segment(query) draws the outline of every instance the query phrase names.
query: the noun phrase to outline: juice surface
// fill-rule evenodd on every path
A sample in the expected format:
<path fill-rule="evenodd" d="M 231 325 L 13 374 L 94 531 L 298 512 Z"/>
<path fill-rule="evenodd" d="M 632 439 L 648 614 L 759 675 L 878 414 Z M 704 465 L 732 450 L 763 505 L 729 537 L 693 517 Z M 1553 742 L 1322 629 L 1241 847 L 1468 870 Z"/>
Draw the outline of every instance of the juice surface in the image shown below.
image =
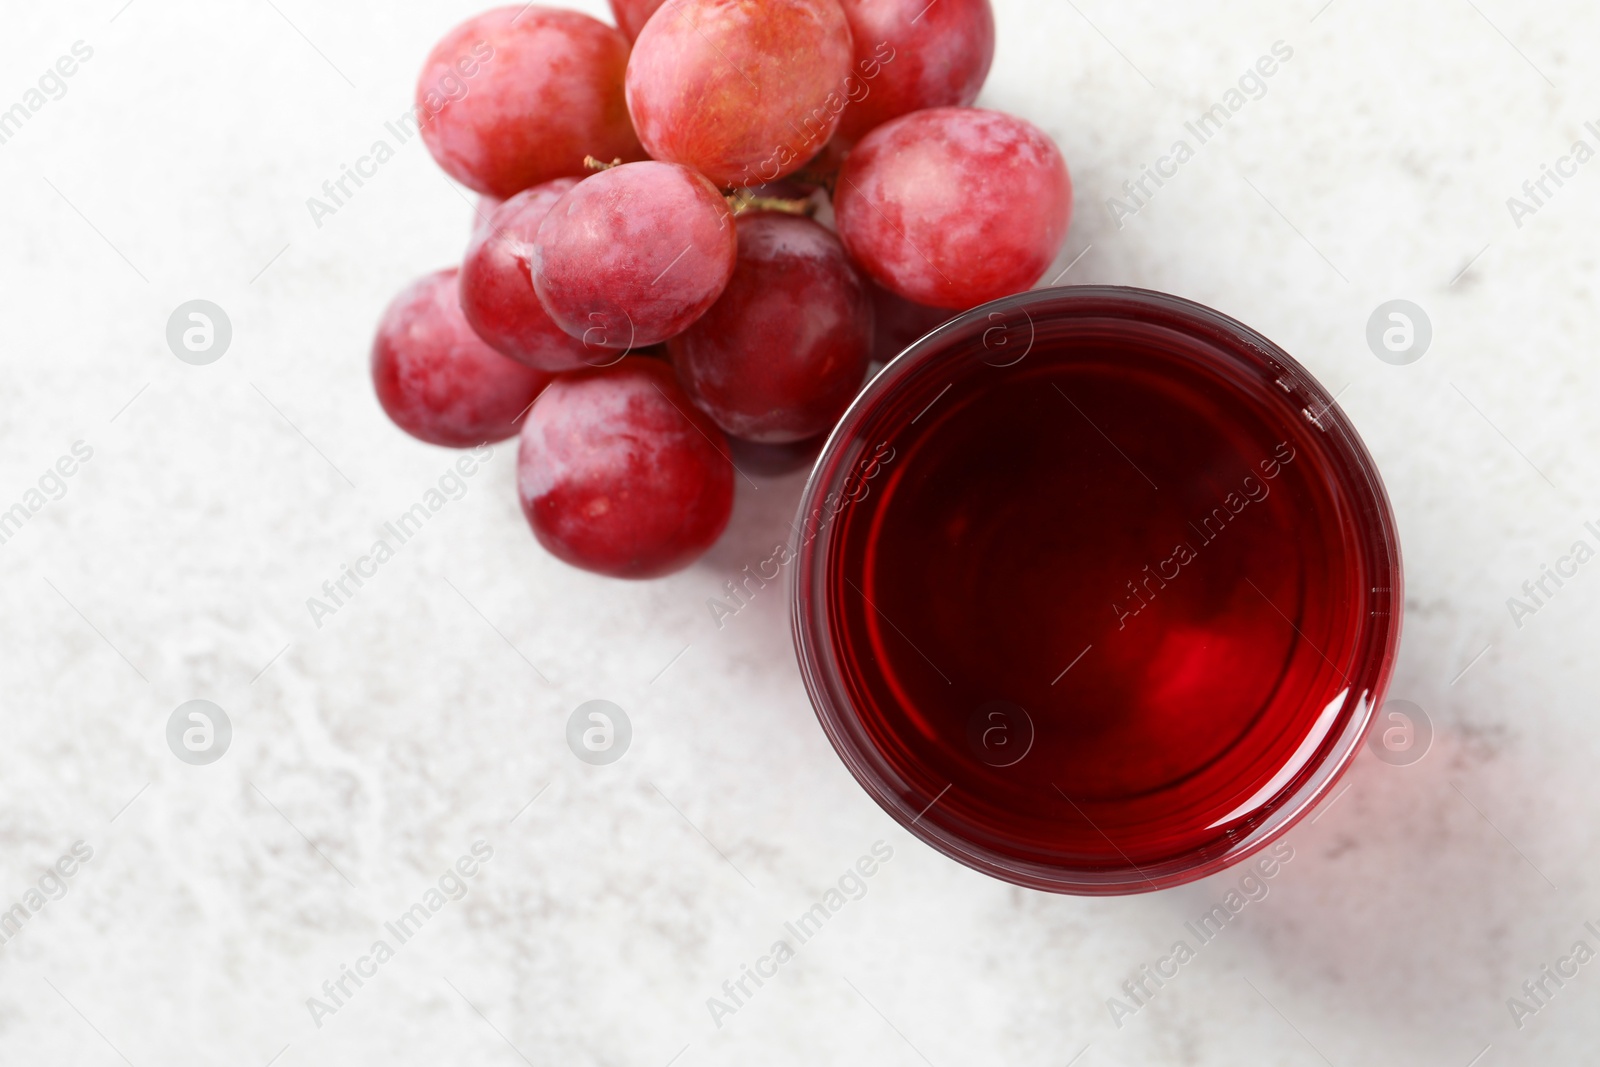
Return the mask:
<path fill-rule="evenodd" d="M 1351 693 L 1356 640 L 1372 600 L 1355 542 L 1359 522 L 1332 478 L 1317 413 L 1297 411 L 1270 374 L 1241 373 L 1177 333 L 1108 325 L 1036 344 L 1024 360 L 1003 369 L 970 359 L 937 397 L 938 380 L 914 390 L 865 431 L 894 449 L 868 494 L 842 511 L 827 548 L 831 640 L 861 725 L 892 773 L 918 795 L 939 798 L 923 818 L 1004 855 L 1029 862 L 1127 868 L 1225 848 L 1296 785 L 1364 695 Z"/>

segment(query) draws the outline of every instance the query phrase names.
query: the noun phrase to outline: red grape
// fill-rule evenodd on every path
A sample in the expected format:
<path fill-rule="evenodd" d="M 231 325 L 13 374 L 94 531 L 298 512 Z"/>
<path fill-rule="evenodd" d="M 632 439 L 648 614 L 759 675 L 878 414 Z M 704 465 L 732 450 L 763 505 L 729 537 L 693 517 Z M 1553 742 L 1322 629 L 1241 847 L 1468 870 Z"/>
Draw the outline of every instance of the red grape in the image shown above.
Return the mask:
<path fill-rule="evenodd" d="M 694 402 L 728 433 L 752 442 L 778 444 L 807 440 L 832 427 L 862 385 L 872 350 L 873 316 L 867 285 L 855 271 L 836 236 L 811 220 L 786 214 L 762 213 L 742 216 L 737 221 L 738 264 L 729 287 L 701 320 L 668 345 L 680 379 Z"/>
<path fill-rule="evenodd" d="M 626 73 L 627 101 L 639 137 L 653 157 L 694 167 L 720 185 L 748 187 L 775 180 L 801 168 L 831 137 L 848 100 L 846 80 L 851 74 L 852 48 L 849 26 L 837 0 L 674 0 L 640 32 Z"/>
<path fill-rule="evenodd" d="M 727 525 L 732 509 L 734 472 L 721 431 L 689 402 L 664 361 L 631 357 L 607 368 L 588 369 L 562 376 L 539 398 L 522 432 L 518 463 L 518 484 L 523 510 L 538 540 L 557 557 L 577 567 L 618 578 L 639 579 L 661 576 L 687 567 L 713 545 Z"/>
<path fill-rule="evenodd" d="M 400 428 L 427 443 L 462 448 L 508 439 L 516 433 L 521 416 L 550 381 L 550 375 L 509 360 L 486 345 L 473 331 L 461 313 L 457 298 L 457 270 L 451 269 L 431 274 L 413 283 L 394 300 L 382 317 L 372 349 L 371 368 L 377 395 L 383 409 Z"/>
<path fill-rule="evenodd" d="M 600 172 L 579 184 L 557 202 L 539 227 L 531 257 L 532 280 L 542 305 L 559 327 L 594 350 L 627 350 L 659 343 L 689 327 L 718 299 L 734 271 L 737 243 L 726 199 L 703 176 L 676 164 L 650 161 L 628 164 Z"/>
<path fill-rule="evenodd" d="M 857 264 L 882 285 L 914 303 L 946 308 L 969 308 L 1031 287 L 1048 267 L 1064 242 L 1071 214 L 1072 186 L 1064 159 L 1049 137 L 1028 121 L 992 111 L 968 108 L 938 108 L 911 113 L 874 130 L 848 155 L 833 202 L 839 235 Z"/>
<path fill-rule="evenodd" d="M 626 110 L 623 80 L 629 53 L 628 40 L 617 30 L 578 12 L 520 5 L 492 9 L 462 23 L 443 38 L 428 57 L 418 82 L 417 99 L 424 140 L 437 162 L 453 177 L 477 191 L 504 197 L 559 177 L 583 175 L 585 157 L 640 159 L 643 155 Z"/>
<path fill-rule="evenodd" d="M 460 274 L 461 309 L 476 333 L 501 354 L 546 371 L 561 372 L 589 365 L 590 350 L 555 324 L 544 309 L 534 289 L 529 264 L 536 232 L 554 204 L 579 182 L 567 177 L 519 193 L 497 209 L 469 246 Z"/>
<path fill-rule="evenodd" d="M 989 0 L 845 0 L 841 0 L 853 35 L 856 69 L 848 94 L 852 102 L 845 110 L 839 128 L 840 139 L 853 142 L 884 122 L 926 108 L 969 105 L 976 99 L 989 72 L 995 49 L 995 22 Z"/>
<path fill-rule="evenodd" d="M 663 4 L 664 0 L 610 0 L 611 7 L 618 26 L 630 40 L 635 40 L 650 17 Z"/>

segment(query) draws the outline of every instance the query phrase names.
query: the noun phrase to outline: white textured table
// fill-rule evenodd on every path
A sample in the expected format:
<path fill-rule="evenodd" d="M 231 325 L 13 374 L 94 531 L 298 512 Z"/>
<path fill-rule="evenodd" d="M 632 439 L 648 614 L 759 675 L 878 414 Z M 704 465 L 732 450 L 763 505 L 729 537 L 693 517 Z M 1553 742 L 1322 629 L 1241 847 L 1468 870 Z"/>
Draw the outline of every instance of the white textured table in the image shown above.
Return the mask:
<path fill-rule="evenodd" d="M 372 400 L 365 355 L 376 314 L 402 283 L 459 255 L 471 211 L 413 140 L 319 227 L 305 204 L 404 112 L 421 56 L 472 4 L 106 0 L 10 8 L 0 40 L 0 108 L 25 105 L 0 147 L 0 192 L 7 207 L 0 271 L 0 509 L 21 503 L 32 517 L 0 546 L 0 906 L 29 916 L 0 948 L 0 1062 L 101 1065 L 532 1064 L 1084 1064 L 1584 1064 L 1600 1039 L 1600 963 L 1563 962 L 1579 939 L 1600 950 L 1597 723 L 1600 564 L 1585 564 L 1521 619 L 1506 604 L 1600 522 L 1595 360 L 1599 164 L 1528 200 L 1520 188 L 1582 139 L 1600 149 L 1593 6 L 1466 0 L 1168 4 L 999 0 L 1000 50 L 983 102 L 1027 115 L 1061 140 L 1078 184 L 1067 281 L 1137 284 L 1197 298 L 1262 328 L 1336 390 L 1383 468 L 1404 536 L 1409 581 L 1405 644 L 1392 694 L 1424 708 L 1437 735 L 1426 759 L 1400 768 L 1363 753 L 1338 801 L 1289 837 L 1295 855 L 1226 929 L 1130 1015 L 1107 1006 L 1237 882 L 1237 874 L 1149 897 L 1091 901 L 1022 892 L 955 866 L 900 832 L 853 783 L 816 726 L 791 655 L 783 590 L 774 585 L 718 631 L 704 601 L 784 536 L 799 476 L 742 486 L 732 531 L 705 562 L 670 581 L 628 586 L 569 571 L 537 550 L 516 509 L 507 447 L 318 630 L 304 605 L 445 474 L 455 457 L 401 437 Z M 708 1006 L 841 876 L 880 840 L 893 857 L 765 984 L 714 1020 Z M 626 708 L 636 735 L 620 763 L 587 767 L 563 741 L 568 713 L 595 697 Z M 232 347 L 209 367 L 179 363 L 163 336 L 172 309 L 196 297 L 220 304 L 233 323 Z M 174 708 L 201 697 L 227 710 L 232 747 L 210 767 L 176 760 L 163 734 Z M 1402 297 L 1432 319 L 1432 349 L 1409 367 L 1380 362 L 1364 339 L 1372 310 Z M 1188 129 L 1280 40 L 1293 55 L 1202 144 Z M 1129 213 L 1107 207 L 1181 138 L 1196 150 Z M 480 841 L 480 854 L 419 929 L 387 930 Z M 93 54 L 32 103 L 25 92 L 80 40 Z"/>

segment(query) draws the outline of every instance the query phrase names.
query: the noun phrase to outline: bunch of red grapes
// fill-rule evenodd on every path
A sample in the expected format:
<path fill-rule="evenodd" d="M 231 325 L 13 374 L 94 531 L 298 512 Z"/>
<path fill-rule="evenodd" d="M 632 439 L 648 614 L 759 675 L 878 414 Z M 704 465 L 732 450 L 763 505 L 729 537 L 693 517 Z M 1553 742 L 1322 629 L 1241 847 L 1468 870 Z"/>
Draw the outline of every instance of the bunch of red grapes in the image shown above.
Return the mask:
<path fill-rule="evenodd" d="M 431 444 L 464 448 L 521 435 L 517 474 L 521 505 L 540 543 L 569 564 L 622 579 L 662 576 L 687 566 L 714 545 L 732 514 L 736 456 L 808 458 L 849 406 L 873 366 L 952 314 L 1034 286 L 1063 246 L 1072 208 L 1069 172 L 1053 140 L 1028 121 L 971 106 L 991 68 L 996 33 L 988 0 L 610 0 L 620 29 L 573 11 L 530 5 L 492 9 L 454 28 L 429 55 L 417 88 L 423 138 L 440 166 L 484 197 L 463 265 L 416 281 L 384 313 L 371 363 L 380 403 L 402 429 Z"/>

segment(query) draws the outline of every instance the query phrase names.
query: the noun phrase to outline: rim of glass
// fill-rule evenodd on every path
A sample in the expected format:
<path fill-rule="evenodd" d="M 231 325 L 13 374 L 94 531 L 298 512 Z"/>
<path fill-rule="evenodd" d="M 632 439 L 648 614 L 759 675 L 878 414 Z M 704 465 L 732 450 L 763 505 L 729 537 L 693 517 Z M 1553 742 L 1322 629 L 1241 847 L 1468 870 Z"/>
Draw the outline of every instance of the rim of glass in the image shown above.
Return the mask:
<path fill-rule="evenodd" d="M 1131 287 L 1092 285 L 1037 289 L 995 301 L 956 316 L 910 345 L 876 375 L 858 395 L 829 436 L 811 472 L 799 504 L 797 527 L 801 532 L 790 598 L 792 636 L 804 684 L 824 733 L 857 782 L 904 829 L 949 858 L 993 877 L 1032 889 L 1083 895 L 1133 894 L 1178 886 L 1236 865 L 1280 838 L 1328 795 L 1356 757 L 1393 672 L 1402 623 L 1403 572 L 1398 533 L 1390 502 L 1371 454 L 1336 401 L 1306 369 L 1268 338 L 1229 316 L 1184 297 Z M 1322 429 L 1336 465 L 1338 487 L 1362 519 L 1357 540 L 1374 576 L 1388 573 L 1392 610 L 1381 615 L 1368 614 L 1357 644 L 1347 701 L 1358 701 L 1321 761 L 1310 768 L 1301 785 L 1256 825 L 1221 852 L 1182 857 L 1143 867 L 1080 869 L 1019 860 L 957 835 L 923 817 L 937 799 L 922 797 L 910 786 L 897 790 L 897 776 L 864 736 L 829 641 L 826 593 L 829 529 L 805 539 L 806 520 L 842 485 L 869 446 L 858 433 L 886 397 L 942 357 L 958 358 L 972 338 L 1019 312 L 1031 328 L 1038 319 L 1053 317 L 1120 317 L 1156 324 L 1195 336 L 1227 359 L 1269 367 L 1292 398 L 1306 401 L 1304 415 Z"/>

